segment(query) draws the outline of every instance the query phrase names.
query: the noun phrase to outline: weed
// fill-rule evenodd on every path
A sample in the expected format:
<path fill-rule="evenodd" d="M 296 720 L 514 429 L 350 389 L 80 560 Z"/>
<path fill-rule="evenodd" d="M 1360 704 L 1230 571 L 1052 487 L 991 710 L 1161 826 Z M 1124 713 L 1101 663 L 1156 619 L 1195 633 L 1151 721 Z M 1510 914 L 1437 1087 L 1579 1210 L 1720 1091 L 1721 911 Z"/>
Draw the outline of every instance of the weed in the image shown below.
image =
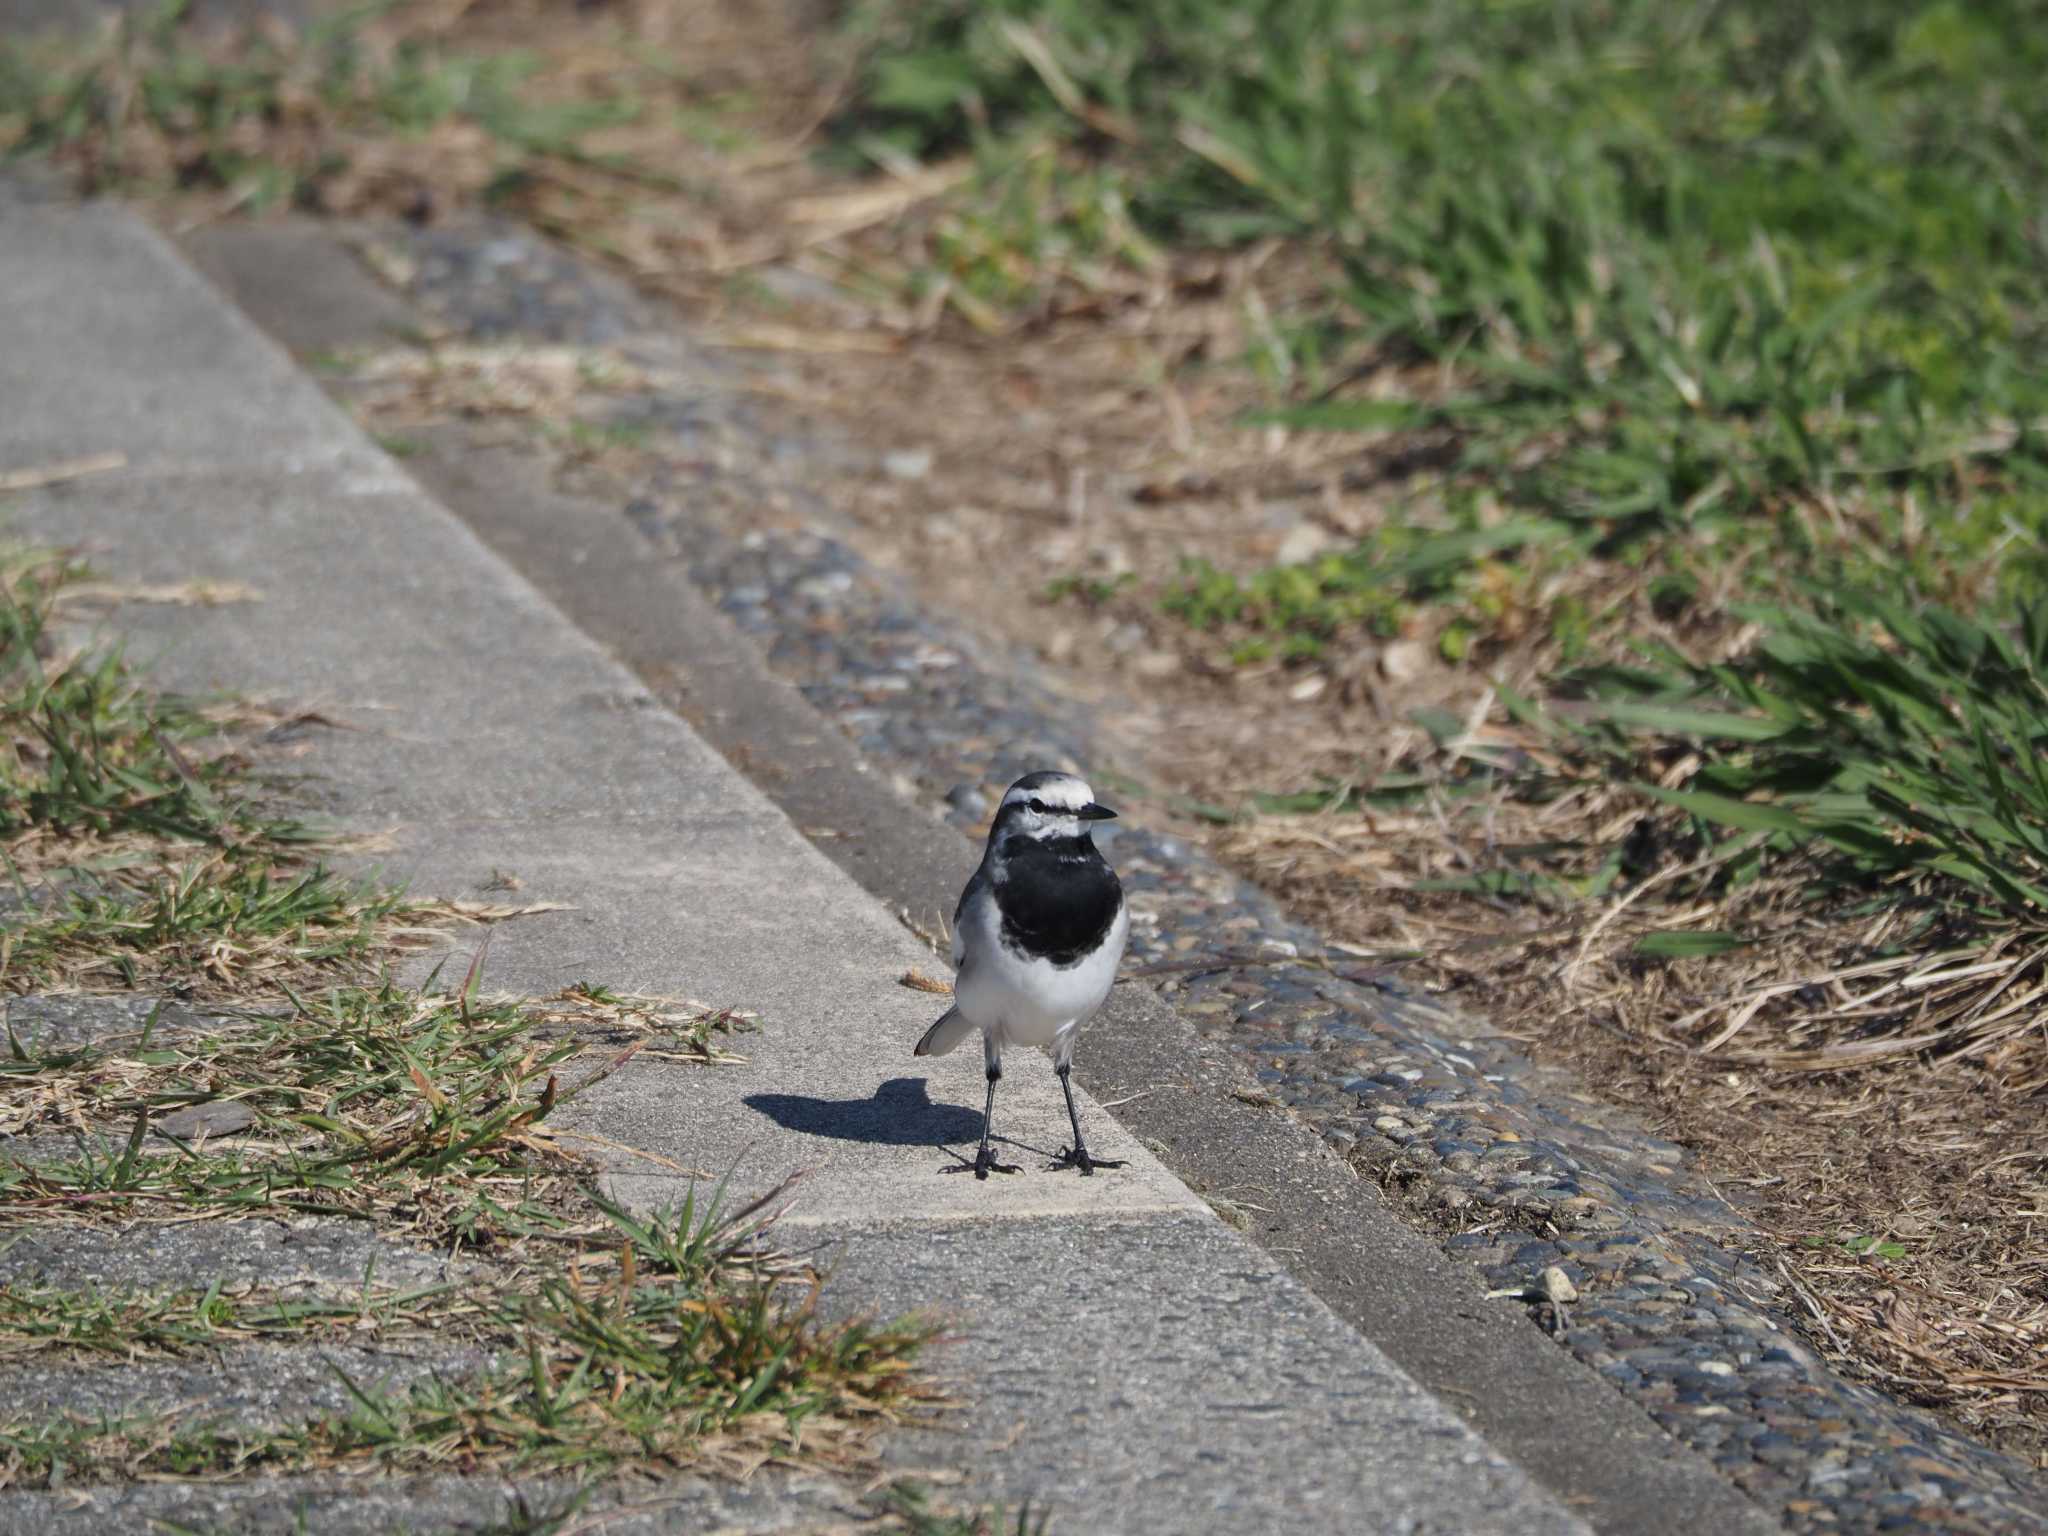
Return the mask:
<path fill-rule="evenodd" d="M 476 1310 L 451 1284 L 398 1292 L 365 1290 L 360 1296 L 342 1298 L 227 1296 L 218 1281 L 204 1291 L 67 1290 L 51 1286 L 0 1284 L 0 1355 L 73 1351 L 125 1359 L 147 1356 L 188 1356 L 234 1341 L 373 1332 L 381 1338 L 445 1330 L 453 1320 Z"/>
<path fill-rule="evenodd" d="M 301 823 L 223 798 L 222 791 L 241 762 L 222 737 L 238 723 L 237 712 L 158 695 L 136 684 L 118 651 L 64 655 L 52 622 L 63 589 L 85 577 L 82 566 L 55 551 L 15 547 L 0 551 L 0 837 L 8 840 L 18 871 L 45 841 L 96 842 L 101 856 L 117 851 L 119 839 L 134 837 L 227 847 L 257 839 L 276 844 L 303 843 L 314 835 Z M 221 747 L 214 753 L 198 750 L 210 740 Z"/>
<path fill-rule="evenodd" d="M 1124 573 L 1112 578 L 1069 576 L 1056 578 L 1048 584 L 1043 593 L 1045 601 L 1053 604 L 1075 598 L 1087 607 L 1098 607 L 1106 603 L 1136 580 L 1134 573 Z"/>
<path fill-rule="evenodd" d="M 1051 1530 L 1050 1517 L 1042 1513 L 1034 1517 L 1028 1503 L 1019 1509 L 1013 1522 L 1001 1506 L 964 1512 L 935 1509 L 929 1490 L 917 1483 L 899 1481 L 881 1492 L 874 1506 L 908 1536 L 1047 1536 Z"/>
<path fill-rule="evenodd" d="M 449 1462 L 597 1476 L 623 1465 L 750 1470 L 765 1459 L 801 1456 L 812 1463 L 856 1457 L 876 1415 L 934 1401 L 910 1376 L 911 1361 L 927 1334 L 918 1327 L 818 1320 L 810 1302 L 792 1305 L 780 1297 L 784 1275 L 760 1254 L 761 1203 L 731 1212 L 716 1198 L 636 1221 L 586 1196 L 621 1245 L 584 1247 L 570 1266 L 501 1288 L 469 1292 L 446 1286 L 368 1302 L 355 1323 L 423 1313 L 439 1327 L 455 1316 L 501 1362 L 474 1380 L 436 1379 L 401 1392 L 371 1392 L 343 1375 L 352 1409 L 272 1432 L 152 1420 L 0 1425 L 13 1478 L 31 1487 L 155 1473 L 191 1476 L 345 1466 L 427 1471 Z M 315 1314 L 277 1307 L 223 1306 L 218 1296 L 82 1297 L 0 1291 L 0 1336 L 68 1346 L 141 1342 L 186 1353 L 267 1324 L 304 1331 Z"/>
<path fill-rule="evenodd" d="M 1918 607 L 1861 595 L 1818 592 L 1809 610 L 1749 609 L 1744 614 L 1766 633 L 1759 645 L 1739 662 L 1700 668 L 1667 654 L 1660 665 L 1590 669 L 1575 680 L 1599 701 L 1578 734 L 1615 743 L 1632 757 L 1648 741 L 1707 743 L 1713 752 L 1679 789 L 1653 786 L 1649 792 L 1692 816 L 1734 874 L 1766 867 L 1771 855 L 1824 851 L 1811 901 L 1902 882 L 1945 901 L 1952 917 L 2048 930 L 2048 780 L 2041 757 L 2048 740 L 2048 607 L 2024 605 L 2018 637 L 1931 604 Z"/>
<path fill-rule="evenodd" d="M 399 914 L 422 915 L 424 908 L 407 908 L 401 897 L 340 879 L 323 869 L 248 857 L 246 848 L 237 856 L 217 854 L 159 873 L 129 865 L 117 875 L 71 891 L 11 935 L 2 978 L 21 986 L 47 986 L 59 975 L 68 986 L 135 988 L 173 977 L 189 988 L 203 979 L 224 987 L 245 988 L 264 972 L 276 970 L 301 980 L 324 971 L 351 970 L 367 956 L 385 923 Z"/>
<path fill-rule="evenodd" d="M 1447 435 L 1455 447 L 1444 487 L 1421 486 L 1393 523 L 1471 539 L 1450 489 L 1483 485 L 1504 511 L 1493 521 L 1540 536 L 1479 541 L 1447 554 L 1447 580 L 1427 596 L 1455 661 L 1502 627 L 1468 589 L 1474 568 L 1501 554 L 1544 576 L 1634 554 L 1649 581 L 1760 542 L 1792 558 L 1752 566 L 1760 580 L 1833 561 L 1943 596 L 2012 589 L 2038 568 L 2048 516 L 2042 268 L 2031 221 L 2043 187 L 2040 39 L 2021 8 L 1935 4 L 1875 13 L 1858 6 L 1487 6 L 1296 0 L 1256 12 L 1221 0 L 1153 0 L 1111 12 L 1069 0 L 966 6 L 877 0 L 854 13 L 870 61 L 862 90 L 838 121 L 843 138 L 928 156 L 975 143 L 992 165 L 1026 145 L 1061 144 L 1115 184 L 1136 226 L 1158 240 L 1234 245 L 1276 235 L 1329 253 L 1321 284 L 1298 317 L 1264 328 L 1262 346 L 1290 352 L 1269 372 L 1288 399 L 1269 419 L 1316 432 Z M 1401 576 L 1373 541 L 1337 565 L 1237 579 L 1201 570 L 1170 605 L 1201 624 L 1235 611 L 1272 636 L 1241 651 L 1313 656 L 1332 632 L 1399 623 Z M 977 259 L 1043 275 L 1060 265 L 1027 233 Z M 1537 608 L 1584 649 L 1583 613 Z M 1683 602 L 1669 581 L 1653 601 Z"/>
<path fill-rule="evenodd" d="M 533 172 L 540 162 L 586 160 L 585 138 L 637 116 L 641 105 L 628 94 L 565 101 L 545 99 L 528 89 L 538 61 L 518 51 L 479 53 L 446 46 L 433 33 L 399 26 L 404 8 L 390 3 L 346 9 L 295 39 L 256 29 L 241 38 L 231 58 L 208 50 L 186 26 L 187 4 L 173 3 L 124 15 L 84 54 L 57 43 L 44 53 L 0 51 L 0 124 L 14 153 L 46 153 L 69 166 L 87 192 L 211 188 L 236 205 L 334 207 L 383 194 L 419 199 L 438 194 L 406 163 L 405 144 L 438 140 L 437 168 L 455 177 L 438 195 L 478 194 Z"/>
<path fill-rule="evenodd" d="M 4 1130 L 15 1135 L 88 1127 L 79 1157 L 0 1168 L 0 1201 L 19 1212 L 58 1211 L 109 1217 L 167 1208 L 251 1214 L 268 1209 L 374 1218 L 433 1242 L 487 1246 L 503 1237 L 559 1229 L 571 1165 L 544 1124 L 551 1113 L 643 1049 L 708 1064 L 733 1059 L 713 1044 L 714 1034 L 745 1026 L 735 1015 L 583 987 L 535 1004 L 420 994 L 385 984 L 305 996 L 285 989 L 282 1012 L 228 1014 L 208 1033 L 152 1040 L 147 1030 L 134 1040 L 39 1055 L 17 1046 L 0 1071 L 10 1089 Z M 148 1143 L 151 1122 L 184 1107 L 231 1102 L 254 1116 L 225 1146 Z M 632 1035 L 626 1048 L 562 1081 L 583 1054 L 590 1034 Z"/>
<path fill-rule="evenodd" d="M 0 982 L 16 989 L 70 985 L 130 986 L 169 977 L 191 986 L 230 989 L 258 970 L 308 976 L 360 961 L 381 929 L 424 910 L 346 882 L 304 860 L 323 835 L 308 823 L 268 807 L 251 780 L 251 744 L 277 717 L 238 705 L 203 706 L 149 689 L 133 676 L 118 650 L 66 652 L 54 624 L 66 590 L 83 572 L 55 552 L 14 549 L 0 553 L 0 830 L 13 880 L 29 912 L 0 939 Z"/>

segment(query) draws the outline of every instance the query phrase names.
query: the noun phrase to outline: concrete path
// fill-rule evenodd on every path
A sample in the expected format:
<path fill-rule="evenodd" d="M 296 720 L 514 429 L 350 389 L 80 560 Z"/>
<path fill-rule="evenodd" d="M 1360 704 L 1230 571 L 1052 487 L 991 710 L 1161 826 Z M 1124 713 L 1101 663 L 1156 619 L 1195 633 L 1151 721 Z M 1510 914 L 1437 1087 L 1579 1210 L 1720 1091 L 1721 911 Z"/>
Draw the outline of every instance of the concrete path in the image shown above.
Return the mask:
<path fill-rule="evenodd" d="M 788 1222 L 836 1254 L 835 1305 L 943 1311 L 956 1327 L 937 1364 L 959 1382 L 963 1403 L 949 1430 L 898 1436 L 897 1463 L 957 1468 L 973 1496 L 1035 1500 L 1071 1533 L 1314 1530 L 1558 1533 L 1588 1529 L 1197 1199 L 1095 1104 L 1083 1105 L 1094 1149 L 1129 1166 L 1090 1180 L 1044 1170 L 1066 1127 L 1050 1068 L 1024 1056 L 1004 1081 L 998 1121 L 1027 1172 L 978 1184 L 938 1144 L 968 1141 L 982 1096 L 978 1054 L 915 1062 L 909 1048 L 938 1005 L 897 978 L 934 958 L 698 736 L 416 485 L 158 237 L 118 210 L 0 210 L 0 473 L 115 451 L 125 469 L 9 498 L 0 513 L 17 533 L 90 545 L 101 568 L 125 582 L 237 579 L 261 600 L 219 608 L 127 607 L 117 617 L 134 653 L 174 687 L 231 689 L 312 704 L 360 728 L 326 733 L 310 763 L 336 816 L 391 838 L 382 866 L 418 892 L 473 897 L 500 871 L 518 875 L 524 897 L 572 908 L 500 928 L 489 949 L 488 988 L 549 990 L 578 979 L 759 1010 L 745 1066 L 720 1071 L 638 1062 L 577 1105 L 575 1124 L 608 1139 L 607 1176 L 616 1192 L 643 1206 L 680 1196 L 686 1181 L 635 1151 L 733 1177 L 742 1193 L 812 1168 Z M 795 1483 L 784 1506 L 754 1490 L 745 1526 L 777 1530 L 816 1516 Z M 0 1498 L 0 1529 L 45 1506 L 18 1495 Z"/>

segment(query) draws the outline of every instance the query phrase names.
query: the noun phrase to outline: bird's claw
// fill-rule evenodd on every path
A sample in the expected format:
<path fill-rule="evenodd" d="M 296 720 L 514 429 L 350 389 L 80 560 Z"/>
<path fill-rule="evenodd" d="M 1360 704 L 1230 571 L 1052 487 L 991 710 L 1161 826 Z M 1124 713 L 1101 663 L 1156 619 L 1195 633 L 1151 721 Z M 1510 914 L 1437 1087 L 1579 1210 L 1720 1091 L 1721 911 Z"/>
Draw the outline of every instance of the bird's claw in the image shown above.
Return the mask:
<path fill-rule="evenodd" d="M 995 1160 L 993 1153 L 988 1148 L 982 1148 L 974 1164 L 975 1177 L 979 1180 L 986 1180 L 990 1172 L 1012 1174 L 1020 1172 L 1021 1168 L 1017 1165 L 1003 1164 Z"/>
<path fill-rule="evenodd" d="M 1124 1160 L 1110 1160 L 1093 1157 L 1084 1146 L 1063 1148 L 1053 1166 L 1055 1170 L 1073 1167 L 1078 1168 L 1083 1176 L 1090 1176 L 1098 1168 L 1111 1169 L 1125 1167 Z"/>

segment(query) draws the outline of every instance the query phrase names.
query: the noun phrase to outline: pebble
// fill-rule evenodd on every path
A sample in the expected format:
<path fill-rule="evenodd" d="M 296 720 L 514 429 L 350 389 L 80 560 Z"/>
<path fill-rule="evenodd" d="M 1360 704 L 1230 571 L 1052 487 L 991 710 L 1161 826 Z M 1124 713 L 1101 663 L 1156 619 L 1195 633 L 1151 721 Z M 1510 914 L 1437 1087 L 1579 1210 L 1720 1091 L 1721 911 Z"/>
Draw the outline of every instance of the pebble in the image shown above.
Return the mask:
<path fill-rule="evenodd" d="M 1312 962 L 1327 952 L 1319 936 L 1182 840 L 1151 834 L 1133 817 L 1114 844 L 1120 874 L 1154 921 L 1132 923 L 1131 963 L 1264 948 L 1261 965 L 1175 977 L 1168 996 L 1206 1040 L 1257 1065 L 1260 1082 L 1341 1149 L 1365 1140 L 1404 1146 L 1394 1189 L 1461 1221 L 1498 1215 L 1527 1230 L 1451 1234 L 1444 1246 L 1478 1266 L 1489 1287 L 1525 1287 L 1555 1266 L 1580 1299 L 1561 1341 L 1800 1533 L 1922 1528 L 2048 1532 L 2048 1492 L 2032 1470 L 1965 1437 L 1936 1417 L 1840 1379 L 1783 1332 L 1801 1324 L 1747 1300 L 1777 1286 L 1738 1252 L 1746 1231 L 1671 1143 L 1539 1087 L 1523 1057 L 1387 973 L 1350 981 Z M 767 436 L 732 381 L 705 362 L 678 395 L 644 401 L 646 419 L 678 423 L 678 450 L 631 490 L 627 513 L 745 632 L 762 636 L 774 665 L 882 769 L 902 773 L 966 833 L 986 823 L 989 786 L 1041 765 L 1115 765 L 1092 711 L 1041 686 L 1042 660 L 952 625 L 865 561 L 804 489 L 806 528 L 759 516 L 780 461 L 845 462 L 845 449 L 827 440 Z M 409 230 L 415 296 L 458 330 L 589 344 L 658 333 L 663 323 L 621 283 L 507 224 Z M 1433 664 L 1417 642 L 1396 641 L 1379 652 L 1382 672 L 1406 677 Z M 1139 655 L 1151 644 L 1142 625 L 1120 624 L 1094 642 Z M 931 472 L 929 449 L 890 454 L 883 472 L 913 479 Z M 713 474 L 748 485 L 749 497 L 701 495 Z"/>
<path fill-rule="evenodd" d="M 958 816 L 974 822 L 984 821 L 992 809 L 990 797 L 977 785 L 966 783 L 957 783 L 946 792 L 945 801 Z"/>

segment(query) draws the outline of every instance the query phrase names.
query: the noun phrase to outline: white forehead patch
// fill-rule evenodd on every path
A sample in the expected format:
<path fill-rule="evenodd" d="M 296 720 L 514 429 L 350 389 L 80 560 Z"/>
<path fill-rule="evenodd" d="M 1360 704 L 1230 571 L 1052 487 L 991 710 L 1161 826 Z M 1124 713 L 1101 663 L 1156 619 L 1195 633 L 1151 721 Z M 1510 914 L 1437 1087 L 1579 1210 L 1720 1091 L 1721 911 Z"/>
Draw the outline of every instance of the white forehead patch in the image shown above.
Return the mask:
<path fill-rule="evenodd" d="M 1086 783 L 1072 776 L 1062 775 L 1030 788 L 1014 785 L 1004 796 L 1004 804 L 1019 804 L 1036 800 L 1048 807 L 1066 810 L 1078 810 L 1093 802 L 1093 792 Z"/>

